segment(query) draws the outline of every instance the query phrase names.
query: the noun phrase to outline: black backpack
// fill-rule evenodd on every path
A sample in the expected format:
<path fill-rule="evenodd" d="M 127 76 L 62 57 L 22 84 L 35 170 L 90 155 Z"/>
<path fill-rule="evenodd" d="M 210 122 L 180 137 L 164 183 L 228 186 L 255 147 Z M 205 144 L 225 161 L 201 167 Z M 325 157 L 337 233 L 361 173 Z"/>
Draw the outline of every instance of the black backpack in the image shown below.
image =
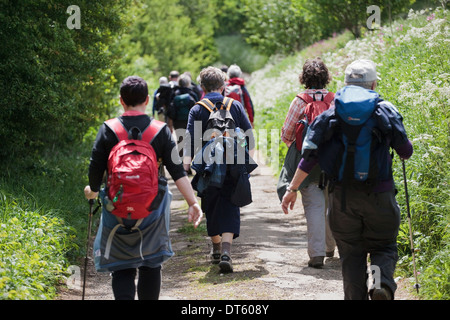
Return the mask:
<path fill-rule="evenodd" d="M 210 139 L 223 135 L 224 136 L 235 136 L 229 132 L 236 129 L 236 124 L 230 112 L 230 109 L 234 100 L 231 98 L 226 97 L 221 101 L 217 102 L 214 104 L 208 99 L 203 99 L 196 103 L 201 105 L 207 109 L 211 113 L 209 118 L 207 122 L 206 132 L 210 131 L 211 133 Z"/>
<path fill-rule="evenodd" d="M 168 108 L 173 94 L 173 87 L 168 84 L 162 84 L 158 89 L 156 94 L 157 98 L 156 107 L 155 109 L 159 111 L 159 110 L 164 108 Z"/>

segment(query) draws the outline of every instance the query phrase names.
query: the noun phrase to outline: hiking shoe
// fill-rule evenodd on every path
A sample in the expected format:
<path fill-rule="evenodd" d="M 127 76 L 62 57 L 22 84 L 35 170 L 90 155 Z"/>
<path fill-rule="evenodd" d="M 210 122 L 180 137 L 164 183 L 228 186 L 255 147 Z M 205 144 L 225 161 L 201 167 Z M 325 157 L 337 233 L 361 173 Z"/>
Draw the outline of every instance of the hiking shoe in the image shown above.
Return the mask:
<path fill-rule="evenodd" d="M 309 267 L 318 268 L 322 268 L 324 264 L 324 257 L 322 256 L 316 256 L 318 257 L 313 257 L 309 260 L 308 265 Z"/>
<path fill-rule="evenodd" d="M 211 260 L 212 264 L 219 264 L 219 263 L 221 259 L 221 255 L 220 251 L 213 251 L 211 254 Z"/>
<path fill-rule="evenodd" d="M 385 288 L 381 288 L 379 289 L 374 289 L 372 293 L 371 298 L 373 300 L 392 300 L 392 295 L 389 289 Z"/>
<path fill-rule="evenodd" d="M 229 254 L 227 253 L 223 253 L 220 258 L 219 267 L 222 273 L 228 273 L 233 272 L 232 261 L 232 260 Z"/>

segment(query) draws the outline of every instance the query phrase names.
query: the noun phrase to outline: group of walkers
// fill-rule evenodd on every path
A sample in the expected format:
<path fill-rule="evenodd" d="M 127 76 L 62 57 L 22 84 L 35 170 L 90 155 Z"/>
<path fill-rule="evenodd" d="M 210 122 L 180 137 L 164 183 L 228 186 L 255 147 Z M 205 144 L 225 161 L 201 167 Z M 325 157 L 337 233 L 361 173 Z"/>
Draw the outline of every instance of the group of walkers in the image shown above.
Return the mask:
<path fill-rule="evenodd" d="M 253 134 L 254 109 L 238 66 L 232 65 L 225 71 L 214 67 L 207 67 L 200 72 L 197 86 L 188 73 L 171 72 L 169 79 L 160 78 L 160 89 L 155 91 L 153 109 L 157 121 L 145 113 L 149 98 L 147 83 L 137 76 L 127 77 L 120 86 L 120 99 L 124 112 L 115 122 L 107 121 L 100 127 L 92 152 L 89 168 L 89 185 L 85 187 L 86 199 L 100 198 L 103 204 L 101 221 L 94 245 L 94 258 L 97 270 L 112 272 L 112 287 L 116 299 L 134 299 L 136 291 L 139 299 L 158 299 L 161 285 L 161 265 L 173 255 L 169 234 L 170 206 L 172 195 L 163 176 L 165 167 L 188 204 L 188 218 L 197 228 L 205 213 L 208 236 L 211 240 L 211 262 L 219 265 L 221 272 L 232 272 L 232 242 L 240 235 L 240 208 L 251 202 L 250 174 L 255 167 L 251 158 L 255 144 Z M 396 288 L 393 275 L 397 259 L 396 239 L 400 221 L 400 214 L 395 195 L 390 148 L 394 148 L 403 160 L 412 156 L 412 146 L 405 133 L 401 116 L 392 104 L 382 100 L 375 90 L 378 79 L 374 62 L 366 60 L 357 60 L 346 68 L 345 87 L 334 95 L 325 88 L 332 78 L 321 58 L 307 60 L 300 75 L 300 83 L 306 90 L 295 97 L 291 104 L 282 129 L 281 138 L 289 148 L 284 167 L 291 167 L 280 175 L 279 196 L 284 214 L 293 209 L 299 189 L 307 222 L 309 267 L 323 268 L 325 257 L 333 257 L 337 247 L 342 266 L 345 299 L 393 299 Z M 159 177 L 151 203 L 147 203 L 148 214 L 138 218 L 133 216 L 136 206 L 132 201 L 125 203 L 121 218 L 118 214 L 122 199 L 143 188 L 138 184 L 128 187 L 128 180 L 140 180 L 140 174 L 131 173 L 125 169 L 117 173 L 112 167 L 118 165 L 111 159 L 118 146 L 127 143 L 131 144 L 126 153 L 129 158 L 124 167 L 131 167 L 141 160 L 144 154 L 156 155 Z M 356 182 L 347 178 L 354 161 L 363 163 L 357 150 L 362 143 L 351 138 L 345 121 L 356 119 L 351 113 L 341 114 L 341 109 L 347 107 L 356 108 L 360 105 L 369 106 L 371 128 L 367 130 L 363 121 L 356 131 L 369 132 L 371 143 L 365 153 L 370 156 L 369 178 Z M 318 100 L 328 107 L 312 121 L 306 122 L 307 128 L 299 150 L 298 124 Z M 237 153 L 231 146 L 241 145 L 238 132 L 244 132 L 245 160 L 243 164 L 218 161 Z M 367 288 L 367 259 L 369 253 L 372 264 L 380 268 L 379 283 Z M 172 135 L 173 130 L 182 130 L 185 143 L 182 151 L 178 149 L 180 141 L 176 142 Z M 227 124 L 226 130 L 210 136 L 211 123 Z M 139 150 L 137 140 L 142 140 L 155 151 L 150 152 Z M 179 112 L 183 99 L 191 101 L 187 112 Z M 196 173 L 191 182 L 187 176 L 192 168 Z M 122 179 L 118 188 L 111 194 L 117 179 Z M 207 163 L 211 157 L 218 163 Z M 364 175 L 359 170 L 356 175 L 360 178 Z M 137 289 L 134 282 L 138 271 Z M 139 160 L 129 160 L 139 154 Z M 358 118 L 366 117 L 360 112 Z"/>

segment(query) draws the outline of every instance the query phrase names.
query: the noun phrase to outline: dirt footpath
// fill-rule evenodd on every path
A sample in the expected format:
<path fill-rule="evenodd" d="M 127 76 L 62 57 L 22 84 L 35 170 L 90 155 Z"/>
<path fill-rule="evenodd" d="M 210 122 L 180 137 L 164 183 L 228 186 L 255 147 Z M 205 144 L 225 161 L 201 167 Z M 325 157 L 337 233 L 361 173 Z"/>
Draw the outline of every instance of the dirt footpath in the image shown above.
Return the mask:
<path fill-rule="evenodd" d="M 276 190 L 277 181 L 269 167 L 260 165 L 251 176 L 253 203 L 241 209 L 241 235 L 233 242 L 232 253 L 234 272 L 229 274 L 221 274 L 217 266 L 210 263 L 209 256 L 211 248 L 203 222 L 199 229 L 194 231 L 187 222 L 187 205 L 173 184 L 170 185 L 173 193 L 171 224 L 171 235 L 174 257 L 164 264 L 160 300 L 225 300 L 229 299 L 250 300 L 343 300 L 341 268 L 337 250 L 334 258 L 326 258 L 323 269 L 315 269 L 308 266 L 306 223 L 300 200 L 297 202 L 295 210 L 286 215 L 282 212 Z M 110 275 L 105 273 L 96 273 L 91 263 L 88 273 L 88 283 L 86 291 L 86 300 L 113 300 Z M 65 290 L 59 298 L 65 300 L 81 299 L 81 292 L 77 290 Z M 407 293 L 397 292 L 396 299 L 408 299 Z"/>

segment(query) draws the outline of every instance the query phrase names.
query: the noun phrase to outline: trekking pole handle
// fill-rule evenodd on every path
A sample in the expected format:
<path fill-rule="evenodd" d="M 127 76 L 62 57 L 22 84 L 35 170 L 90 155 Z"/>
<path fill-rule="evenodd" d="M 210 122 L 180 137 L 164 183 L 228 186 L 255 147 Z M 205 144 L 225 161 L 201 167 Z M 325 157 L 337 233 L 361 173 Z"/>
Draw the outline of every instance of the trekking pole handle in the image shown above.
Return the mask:
<path fill-rule="evenodd" d="M 91 216 L 95 215 L 96 213 L 99 209 L 101 207 L 101 203 L 99 198 L 97 198 L 98 205 L 94 210 L 95 199 L 89 199 L 88 202 L 90 207 L 89 214 Z"/>

